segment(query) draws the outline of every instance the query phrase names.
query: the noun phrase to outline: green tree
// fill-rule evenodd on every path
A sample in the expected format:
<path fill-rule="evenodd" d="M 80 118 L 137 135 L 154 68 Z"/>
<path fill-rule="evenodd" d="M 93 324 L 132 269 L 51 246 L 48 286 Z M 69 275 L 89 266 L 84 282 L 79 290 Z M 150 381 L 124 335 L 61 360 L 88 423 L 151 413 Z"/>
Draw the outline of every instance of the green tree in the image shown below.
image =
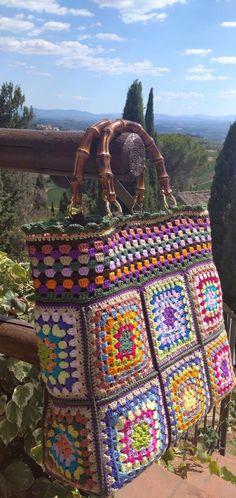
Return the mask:
<path fill-rule="evenodd" d="M 45 190 L 45 186 L 44 179 L 42 174 L 38 174 L 36 181 L 36 187 L 42 190 Z"/>
<path fill-rule="evenodd" d="M 55 210 L 53 201 L 52 200 L 51 207 L 51 213 L 54 218 L 55 215 Z"/>
<path fill-rule="evenodd" d="M 139 123 L 144 127 L 145 125 L 144 112 L 142 92 L 142 84 L 137 78 L 129 88 L 128 91 L 125 105 L 122 117 L 125 119 Z"/>
<path fill-rule="evenodd" d="M 154 103 L 153 88 L 151 88 L 148 99 L 145 116 L 145 122 L 146 130 L 149 135 L 154 138 Z"/>
<path fill-rule="evenodd" d="M 24 246 L 24 238 L 20 228 L 22 224 L 35 219 L 34 207 L 34 197 L 36 193 L 34 186 L 35 181 L 33 175 L 27 173 L 0 170 L 0 231 L 1 235 L 0 244 L 0 250 L 6 251 L 13 256 L 20 257 Z M 19 86 L 14 86 L 10 81 L 2 84 L 0 91 L 0 127 L 17 128 L 25 128 L 30 126 L 33 115 L 32 108 L 24 107 L 25 98 Z M 45 204 L 42 211 L 39 205 L 37 207 L 38 211 L 37 215 L 40 216 L 45 213 Z"/>
<path fill-rule="evenodd" d="M 145 210 L 151 212 L 156 212 L 160 207 L 160 200 L 159 185 L 155 165 L 151 158 L 147 154 L 145 177 L 145 187 L 146 185 L 144 208 Z M 155 139 L 154 118 L 154 101 L 153 88 L 151 88 L 148 99 L 145 116 L 145 124 L 147 133 L 153 138 Z"/>
<path fill-rule="evenodd" d="M 217 159 L 215 169 L 215 173 L 212 185 L 211 196 L 209 202 L 209 210 L 211 222 L 213 247 L 213 254 L 215 262 L 219 272 L 221 273 L 221 264 L 223 253 L 223 247 L 226 234 L 226 227 L 228 216 L 228 212 L 230 208 L 232 197 L 232 187 L 236 173 L 236 121 L 231 126 L 225 140 L 224 145 Z"/>
<path fill-rule="evenodd" d="M 0 92 L 0 128 L 28 128 L 32 121 L 34 115 L 32 107 L 28 107 L 24 105 L 25 101 L 25 97 L 19 85 L 14 86 L 13 82 L 4 82 L 1 87 Z"/>
<path fill-rule="evenodd" d="M 225 235 L 222 246 L 222 252 L 220 264 L 220 274 L 224 299 L 224 300 L 236 314 L 236 267 L 235 263 L 236 245 L 236 222 L 235 224 L 236 216 L 236 175 L 234 178 L 233 185 L 231 191 L 231 204 L 227 208 L 227 215 L 224 221 L 225 231 Z"/>
<path fill-rule="evenodd" d="M 59 213 L 64 216 L 67 210 L 68 205 L 69 201 L 69 197 L 67 192 L 65 191 L 64 191 L 59 202 Z"/>
<path fill-rule="evenodd" d="M 171 184 L 175 191 L 180 191 L 197 190 L 201 189 L 201 185 L 204 177 L 204 183 L 213 176 L 210 163 L 209 163 L 206 149 L 193 137 L 186 135 L 174 134 L 158 135 L 158 145 L 165 160 L 166 168 L 171 180 Z"/>

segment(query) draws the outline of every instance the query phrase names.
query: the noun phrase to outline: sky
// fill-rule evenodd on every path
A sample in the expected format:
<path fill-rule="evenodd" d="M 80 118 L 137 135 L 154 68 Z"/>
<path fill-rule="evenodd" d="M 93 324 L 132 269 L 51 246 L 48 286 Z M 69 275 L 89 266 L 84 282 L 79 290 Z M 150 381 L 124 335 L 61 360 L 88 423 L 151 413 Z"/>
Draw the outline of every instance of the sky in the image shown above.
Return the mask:
<path fill-rule="evenodd" d="M 128 89 L 134 80 L 138 79 L 142 82 L 145 107 L 150 88 L 154 89 L 155 113 L 175 115 L 197 114 L 220 115 L 236 115 L 236 0 L 11 0 L 0 0 L 0 83 L 11 81 L 21 86 L 28 105 L 44 109 L 74 109 L 98 113 L 122 113 Z"/>

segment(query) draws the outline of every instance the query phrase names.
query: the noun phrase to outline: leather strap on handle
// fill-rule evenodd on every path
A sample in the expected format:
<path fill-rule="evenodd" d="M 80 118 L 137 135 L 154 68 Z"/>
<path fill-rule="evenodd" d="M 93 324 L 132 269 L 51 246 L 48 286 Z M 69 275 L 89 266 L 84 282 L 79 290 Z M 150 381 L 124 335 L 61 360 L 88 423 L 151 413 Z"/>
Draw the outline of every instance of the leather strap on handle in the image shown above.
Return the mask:
<path fill-rule="evenodd" d="M 81 144 L 77 151 L 74 172 L 74 178 L 72 184 L 72 193 L 74 204 L 81 207 L 82 201 L 82 194 L 83 174 L 84 164 L 90 152 L 93 140 L 99 136 L 99 141 L 97 155 L 97 160 L 99 168 L 99 178 L 102 188 L 102 198 L 106 205 L 107 214 L 112 215 L 109 207 L 110 203 L 115 204 L 119 211 L 123 212 L 117 200 L 114 185 L 114 179 L 110 164 L 111 158 L 109 147 L 111 142 L 114 137 L 124 132 L 132 132 L 138 134 L 143 141 L 146 149 L 151 156 L 156 167 L 158 177 L 160 182 L 161 190 L 164 196 L 171 196 L 172 192 L 169 181 L 169 177 L 166 170 L 163 158 L 153 139 L 147 133 L 140 124 L 126 120 L 120 119 L 115 121 L 103 120 L 88 128 L 84 136 Z M 142 206 L 143 204 L 145 188 L 144 181 L 144 174 L 143 171 L 137 180 L 135 197 L 134 201 L 134 205 L 137 203 Z"/>

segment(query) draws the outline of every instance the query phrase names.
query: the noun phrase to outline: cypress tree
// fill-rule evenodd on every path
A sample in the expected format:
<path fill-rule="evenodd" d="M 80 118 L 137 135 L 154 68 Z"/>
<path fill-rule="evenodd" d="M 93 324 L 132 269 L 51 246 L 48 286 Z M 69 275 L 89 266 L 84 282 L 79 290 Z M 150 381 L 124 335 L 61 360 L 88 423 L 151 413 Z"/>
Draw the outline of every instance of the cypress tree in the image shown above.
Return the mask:
<path fill-rule="evenodd" d="M 122 117 L 124 119 L 130 120 L 139 123 L 144 127 L 145 123 L 143 107 L 142 84 L 137 78 L 132 84 L 128 90 L 126 101 Z"/>
<path fill-rule="evenodd" d="M 151 88 L 148 99 L 145 116 L 145 122 L 146 130 L 149 135 L 154 138 L 154 105 L 153 88 Z"/>
<path fill-rule="evenodd" d="M 213 254 L 216 265 L 221 277 L 221 266 L 223 254 L 223 248 L 226 232 L 227 220 L 233 193 L 232 187 L 236 173 L 236 121 L 231 125 L 222 149 L 217 159 L 209 204 L 209 210 L 211 222 L 213 247 Z"/>
<path fill-rule="evenodd" d="M 59 213 L 64 216 L 67 210 L 69 201 L 69 197 L 66 191 L 64 191 L 59 202 Z"/>
<path fill-rule="evenodd" d="M 236 216 L 236 178 L 235 178 L 231 192 L 232 200 L 230 205 L 228 208 L 228 213 L 227 218 L 225 221 L 225 229 L 226 233 L 222 247 L 221 271 L 220 273 L 224 300 L 232 310 L 236 313 L 236 267 L 235 263 L 236 245 L 236 222 L 235 224 Z"/>

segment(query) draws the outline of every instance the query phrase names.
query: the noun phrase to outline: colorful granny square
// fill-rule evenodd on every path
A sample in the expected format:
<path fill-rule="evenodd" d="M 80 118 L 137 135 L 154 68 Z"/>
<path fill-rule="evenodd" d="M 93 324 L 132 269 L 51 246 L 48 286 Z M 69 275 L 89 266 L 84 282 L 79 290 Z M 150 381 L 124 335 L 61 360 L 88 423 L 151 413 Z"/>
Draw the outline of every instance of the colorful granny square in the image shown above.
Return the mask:
<path fill-rule="evenodd" d="M 123 388 L 129 388 L 153 370 L 151 357 L 146 330 L 140 295 L 138 291 L 134 290 L 129 290 L 91 305 L 86 310 L 88 329 L 92 358 L 93 377 L 95 388 L 95 393 L 97 397 L 104 397 Z"/>
<path fill-rule="evenodd" d="M 34 312 L 35 320 L 35 326 L 42 378 L 51 394 L 55 397 L 87 399 L 87 391 L 84 368 L 84 357 L 82 339 L 82 334 L 80 320 L 80 312 L 73 306 L 69 307 L 37 305 Z"/>
<path fill-rule="evenodd" d="M 48 472 L 61 478 L 72 485 L 90 493 L 100 493 L 100 485 L 98 479 L 98 473 L 96 461 L 96 451 L 93 439 L 93 432 L 91 412 L 87 407 L 77 406 L 61 406 L 55 401 L 49 399 L 44 422 L 44 442 L 45 464 Z"/>
<path fill-rule="evenodd" d="M 200 263 L 192 267 L 187 273 L 187 277 L 194 304 L 195 309 L 200 330 L 204 337 L 215 332 L 224 326 L 223 317 L 222 298 L 222 294 L 220 282 L 215 266 L 213 262 L 207 263 Z"/>
<path fill-rule="evenodd" d="M 169 437 L 168 428 L 162 392 L 157 378 L 148 382 L 143 386 L 129 393 L 129 395 L 100 408 L 99 415 L 102 430 L 103 450 L 105 457 L 106 471 L 106 475 L 109 476 L 108 483 L 108 494 L 120 488 L 125 483 L 131 480 L 156 459 L 160 457 L 167 449 L 169 442 Z"/>
<path fill-rule="evenodd" d="M 210 407 L 211 402 L 210 397 L 202 354 L 200 349 L 178 361 L 173 365 L 166 369 L 162 374 L 169 412 L 171 421 L 172 435 L 174 442 L 186 431 L 207 413 Z"/>
<path fill-rule="evenodd" d="M 157 360 L 158 363 L 162 363 L 173 357 L 181 352 L 186 350 L 196 342 L 196 337 L 193 320 L 191 315 L 190 304 L 184 279 L 182 274 L 177 273 L 170 276 L 159 278 L 146 285 L 144 289 L 144 296 L 149 324 Z"/>
<path fill-rule="evenodd" d="M 225 396 L 231 391 L 234 385 L 235 380 L 232 363 L 231 354 L 226 333 L 222 332 L 219 337 L 215 339 L 205 346 L 206 353 L 207 359 L 210 375 L 212 392 L 213 392 L 213 402 L 216 403 Z"/>

